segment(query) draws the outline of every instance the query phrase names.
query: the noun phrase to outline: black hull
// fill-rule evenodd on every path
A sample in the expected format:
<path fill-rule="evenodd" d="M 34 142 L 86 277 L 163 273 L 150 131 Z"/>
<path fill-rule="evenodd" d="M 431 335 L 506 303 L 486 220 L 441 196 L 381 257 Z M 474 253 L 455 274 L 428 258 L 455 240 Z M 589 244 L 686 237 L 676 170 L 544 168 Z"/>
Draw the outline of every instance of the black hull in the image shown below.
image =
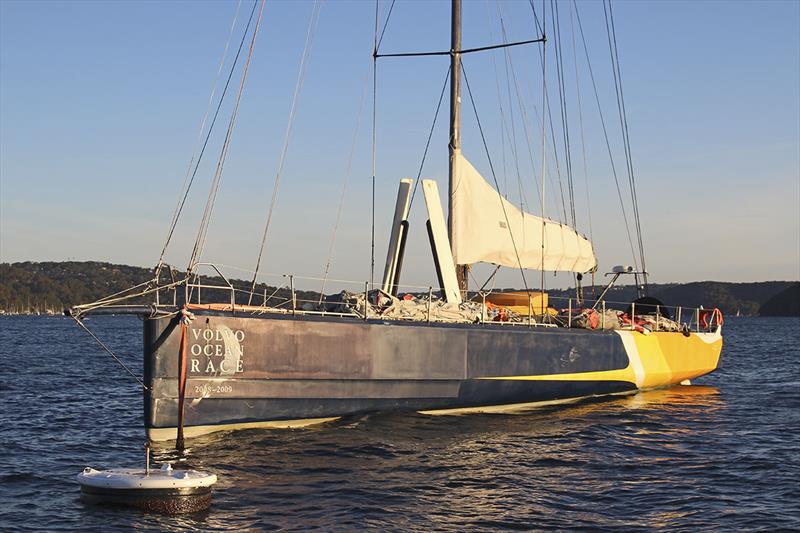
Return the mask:
<path fill-rule="evenodd" d="M 620 336 L 613 332 L 590 332 L 585 330 L 488 324 L 462 325 L 372 321 L 335 317 L 281 315 L 233 316 L 229 313 L 200 311 L 188 326 L 184 423 L 189 435 L 212 430 L 256 425 L 269 422 L 319 420 L 370 412 L 405 410 L 422 411 L 459 409 L 553 401 L 636 390 L 636 384 L 626 379 L 596 379 L 564 380 L 563 375 L 580 374 L 584 376 L 629 368 L 629 358 Z M 145 393 L 145 425 L 154 441 L 174 437 L 178 418 L 178 383 L 181 331 L 177 317 L 145 319 L 145 380 L 150 390 Z"/>
<path fill-rule="evenodd" d="M 198 512 L 207 509 L 212 504 L 212 492 L 210 486 L 191 488 L 154 489 L 114 489 L 83 486 L 81 490 L 81 501 L 88 504 L 135 507 L 150 512 L 172 515 Z"/>

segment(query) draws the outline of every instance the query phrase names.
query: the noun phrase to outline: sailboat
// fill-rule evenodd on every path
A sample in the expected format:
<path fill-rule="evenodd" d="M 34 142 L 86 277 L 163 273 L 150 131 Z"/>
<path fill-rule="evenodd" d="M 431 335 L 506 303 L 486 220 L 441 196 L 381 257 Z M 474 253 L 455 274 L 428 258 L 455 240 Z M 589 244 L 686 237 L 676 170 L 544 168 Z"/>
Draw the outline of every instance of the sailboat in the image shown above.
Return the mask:
<path fill-rule="evenodd" d="M 285 304 L 272 306 L 265 294 L 260 305 L 254 277 L 250 292 L 233 286 L 214 264 L 201 263 L 196 253 L 185 273 L 177 276 L 160 261 L 152 280 L 131 290 L 69 309 L 78 323 L 89 314 L 126 312 L 141 315 L 144 325 L 144 424 L 151 441 L 175 440 L 180 448 L 186 438 L 217 431 L 251 428 L 304 426 L 370 412 L 405 411 L 439 414 L 500 411 L 604 395 L 623 394 L 684 383 L 717 369 L 722 347 L 722 316 L 714 309 L 672 309 L 648 297 L 632 302 L 626 310 L 610 309 L 603 295 L 591 301 L 577 296 L 554 308 L 544 291 L 488 292 L 467 290 L 467 265 L 479 262 L 516 269 L 573 273 L 577 279 L 598 269 L 593 244 L 570 225 L 527 212 L 504 197 L 476 169 L 461 151 L 462 56 L 468 53 L 545 41 L 544 35 L 529 41 L 466 49 L 461 44 L 461 0 L 451 0 L 451 48 L 441 54 L 450 55 L 450 107 L 448 219 L 435 180 L 421 181 L 428 215 L 427 230 L 437 274 L 437 289 L 401 296 L 398 289 L 406 239 L 412 180 L 400 181 L 382 282 L 334 298 L 321 296 L 317 306 L 299 306 L 291 275 Z M 644 268 L 616 267 L 606 290 L 623 275 L 647 280 Z M 199 267 L 211 268 L 218 283 L 200 281 Z M 222 300 L 202 301 L 201 294 L 227 294 Z"/>

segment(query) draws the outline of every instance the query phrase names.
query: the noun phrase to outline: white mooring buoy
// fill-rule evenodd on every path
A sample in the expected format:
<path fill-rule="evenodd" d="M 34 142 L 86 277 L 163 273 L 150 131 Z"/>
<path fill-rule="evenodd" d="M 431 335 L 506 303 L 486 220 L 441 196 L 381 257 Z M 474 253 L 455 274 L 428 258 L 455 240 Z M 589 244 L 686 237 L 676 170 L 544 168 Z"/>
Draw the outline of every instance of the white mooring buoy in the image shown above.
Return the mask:
<path fill-rule="evenodd" d="M 191 470 L 177 470 L 172 468 L 170 464 L 164 464 L 159 470 L 150 470 L 149 465 L 149 448 L 146 444 L 148 458 L 145 469 L 129 468 L 98 470 L 88 467 L 76 477 L 81 487 L 81 500 L 93 504 L 113 504 L 137 507 L 149 511 L 171 514 L 190 513 L 200 511 L 209 507 L 211 503 L 211 490 L 217 479 L 217 475 Z"/>

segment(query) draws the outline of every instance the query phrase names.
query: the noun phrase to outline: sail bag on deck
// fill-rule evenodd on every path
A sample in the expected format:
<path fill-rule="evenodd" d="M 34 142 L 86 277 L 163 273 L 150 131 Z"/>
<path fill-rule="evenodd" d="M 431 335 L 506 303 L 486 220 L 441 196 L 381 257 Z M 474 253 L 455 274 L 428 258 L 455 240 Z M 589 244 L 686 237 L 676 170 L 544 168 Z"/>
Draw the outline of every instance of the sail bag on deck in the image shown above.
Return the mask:
<path fill-rule="evenodd" d="M 591 242 L 566 225 L 524 212 L 502 197 L 496 191 L 458 150 L 455 155 L 456 179 L 453 187 L 455 224 L 453 229 L 452 244 L 456 265 L 483 262 L 509 267 L 553 271 L 589 272 L 597 265 Z"/>

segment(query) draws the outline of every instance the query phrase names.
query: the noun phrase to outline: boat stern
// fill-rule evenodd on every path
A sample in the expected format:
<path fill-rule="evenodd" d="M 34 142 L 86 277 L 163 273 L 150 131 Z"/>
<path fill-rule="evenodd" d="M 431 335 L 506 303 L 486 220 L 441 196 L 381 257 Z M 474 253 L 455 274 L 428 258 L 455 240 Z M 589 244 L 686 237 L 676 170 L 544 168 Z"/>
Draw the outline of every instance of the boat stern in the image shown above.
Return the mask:
<path fill-rule="evenodd" d="M 719 367 L 722 347 L 722 326 L 717 326 L 713 332 L 694 332 L 686 334 L 671 332 L 654 332 L 647 334 L 634 331 L 616 331 L 621 337 L 630 361 L 637 387 L 642 390 L 673 385 L 711 373 Z"/>

